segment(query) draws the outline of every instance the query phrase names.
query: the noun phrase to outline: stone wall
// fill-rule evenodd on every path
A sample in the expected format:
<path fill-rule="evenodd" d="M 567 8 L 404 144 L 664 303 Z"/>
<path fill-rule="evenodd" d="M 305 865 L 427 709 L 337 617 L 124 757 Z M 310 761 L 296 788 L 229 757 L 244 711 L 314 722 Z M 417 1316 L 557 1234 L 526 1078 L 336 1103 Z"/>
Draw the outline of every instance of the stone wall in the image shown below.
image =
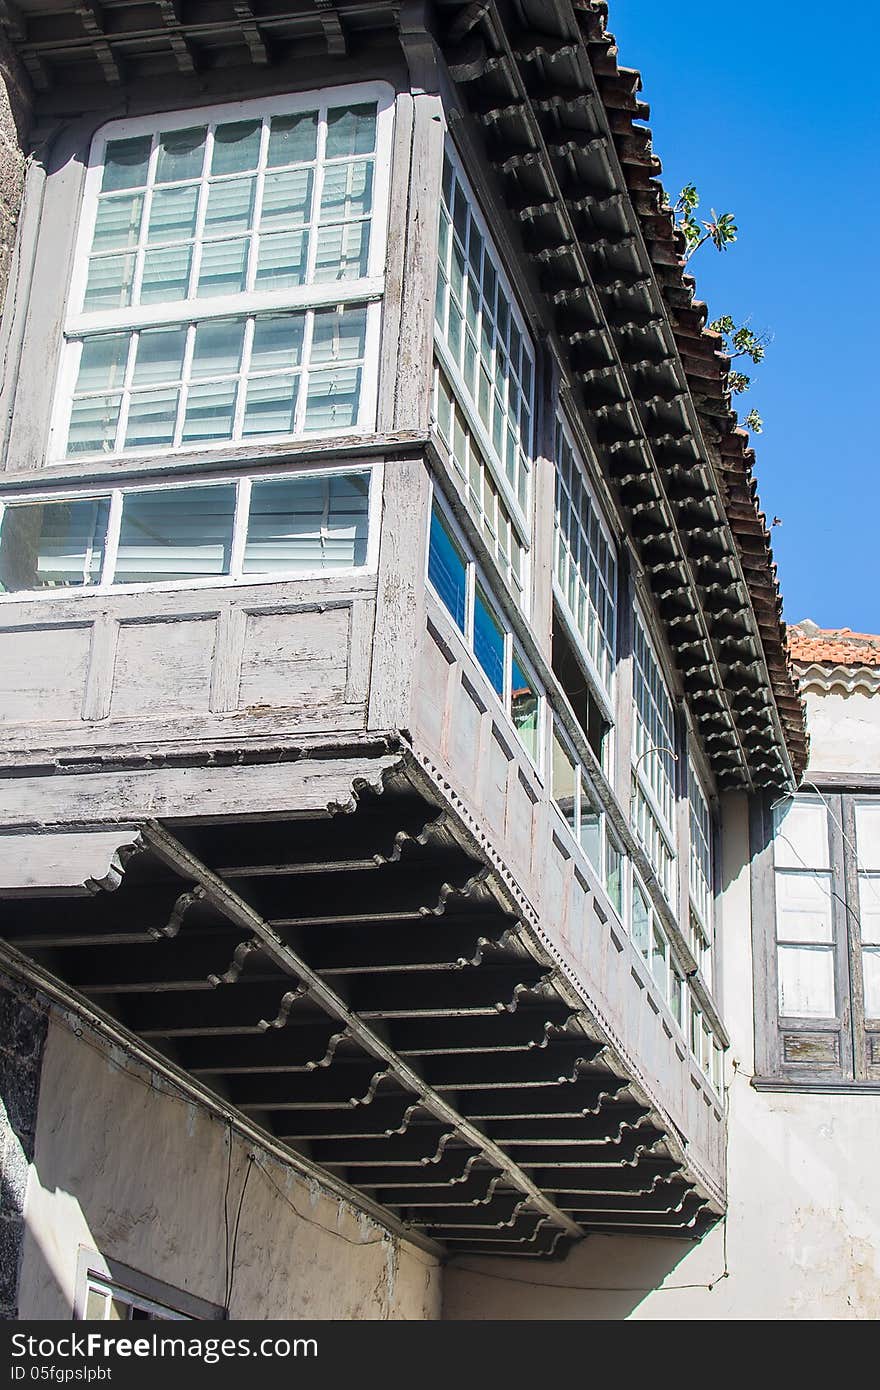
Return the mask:
<path fill-rule="evenodd" d="M 25 157 L 22 149 L 30 119 L 30 99 L 27 81 L 14 54 L 10 50 L 4 36 L 0 32 L 0 307 L 5 299 L 12 263 L 16 226 L 20 208 L 24 175 Z"/>
<path fill-rule="evenodd" d="M 41 1066 L 47 1027 L 47 1007 L 33 991 L 0 974 L 0 1199 L 0 1319 L 16 1319 L 24 1232 L 24 1211 L 29 1167 L 34 1155 Z"/>

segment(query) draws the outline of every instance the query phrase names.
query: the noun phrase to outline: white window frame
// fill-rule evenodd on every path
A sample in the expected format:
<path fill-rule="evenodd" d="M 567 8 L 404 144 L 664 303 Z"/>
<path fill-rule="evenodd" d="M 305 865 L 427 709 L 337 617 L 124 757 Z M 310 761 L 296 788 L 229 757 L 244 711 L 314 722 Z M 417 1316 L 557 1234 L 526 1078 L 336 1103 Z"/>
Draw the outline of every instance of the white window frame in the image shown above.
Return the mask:
<path fill-rule="evenodd" d="M 617 665 L 618 594 L 617 587 L 619 558 L 617 549 L 590 480 L 582 453 L 562 412 L 557 415 L 556 424 L 558 433 L 554 444 L 554 474 L 555 478 L 552 586 L 567 632 L 593 686 L 593 694 L 610 724 L 613 737 Z M 604 683 L 565 594 L 558 579 L 558 549 L 562 542 L 556 499 L 561 482 L 559 467 L 559 433 L 571 450 L 572 460 L 578 471 L 579 479 L 613 560 L 614 570 L 614 590 L 611 594 L 612 628 L 606 638 L 610 654 L 610 669 L 608 685 Z"/>
<path fill-rule="evenodd" d="M 339 575 L 361 576 L 377 572 L 380 530 L 383 463 L 264 472 L 191 475 L 159 483 L 142 482 L 130 476 L 111 487 L 95 485 L 56 491 L 30 491 L 0 503 L 0 536 L 5 513 L 20 504 L 48 504 L 108 497 L 110 506 L 101 576 L 98 584 L 59 586 L 0 593 L 0 605 L 18 602 L 45 602 L 141 592 L 160 592 L 234 587 L 238 588 L 282 582 L 308 582 Z M 242 571 L 252 484 L 267 481 L 306 480 L 354 473 L 368 474 L 368 529 L 366 559 L 364 565 L 249 573 Z M 167 492 L 230 484 L 237 488 L 232 533 L 230 573 L 197 578 L 115 583 L 112 578 L 117 556 L 124 493 Z"/>
<path fill-rule="evenodd" d="M 366 336 L 356 431 L 363 432 L 375 427 L 378 392 L 380 328 L 387 245 L 395 92 L 389 83 L 373 82 L 316 88 L 308 92 L 197 107 L 111 122 L 102 127 L 93 138 L 83 189 L 80 218 L 50 433 L 49 456 L 51 461 L 119 458 L 170 452 L 173 446 L 68 455 L 65 447 L 79 364 L 82 337 L 170 325 L 188 325 L 210 320 L 290 310 L 328 309 L 357 304 L 366 306 Z M 376 141 L 370 239 L 367 276 L 354 280 L 325 282 L 271 291 L 253 291 L 89 312 L 82 309 L 107 143 L 194 126 L 241 121 L 346 105 L 376 103 Z M 234 442 L 218 439 L 174 446 L 174 454 L 205 452 Z M 307 437 L 330 437 L 352 433 L 351 425 L 310 432 Z M 253 437 L 253 446 L 294 436 L 288 433 Z M 200 236 L 204 223 L 206 196 L 200 196 L 196 237 Z M 319 206 L 320 181 L 313 192 L 313 206 Z"/>
<path fill-rule="evenodd" d="M 110 1260 L 97 1251 L 80 1244 L 78 1249 L 73 1308 L 73 1320 L 86 1321 L 89 1291 L 94 1291 L 106 1296 L 108 1313 L 110 1299 L 115 1299 L 132 1308 L 159 1315 L 158 1321 L 201 1321 L 224 1320 L 224 1308 L 136 1270 L 115 1260 Z"/>
<path fill-rule="evenodd" d="M 476 667 L 498 709 L 512 726 L 517 742 L 531 765 L 542 779 L 546 756 L 545 748 L 548 704 L 545 691 L 509 622 L 497 601 L 493 588 L 462 533 L 443 494 L 436 486 L 432 486 L 431 502 L 428 511 L 429 527 L 425 553 L 424 580 L 427 589 L 473 659 Z M 431 519 L 435 506 L 462 556 L 466 572 L 464 631 L 459 627 L 429 577 Z M 503 634 L 504 650 L 503 697 L 499 694 L 477 657 L 474 644 L 474 619 L 475 595 L 479 587 L 488 601 L 487 605 Z M 536 734 L 536 758 L 532 755 L 513 723 L 511 699 L 511 677 L 514 657 L 518 662 L 531 682 L 538 701 L 538 714 Z"/>
<path fill-rule="evenodd" d="M 435 324 L 434 351 L 483 455 L 486 466 L 490 469 L 496 486 L 503 496 L 512 520 L 520 532 L 522 544 L 526 550 L 530 550 L 532 534 L 532 514 L 534 494 L 536 350 L 532 333 L 529 329 L 492 234 L 451 137 L 447 134 L 445 145 L 445 154 L 466 194 L 470 214 L 483 240 L 484 250 L 489 256 L 498 280 L 499 287 L 503 288 L 512 319 L 516 326 L 531 364 L 531 386 L 528 398 L 531 420 L 531 437 L 525 450 L 528 463 L 528 493 L 524 507 L 509 480 L 502 461 L 497 458 L 495 447 L 478 413 L 472 406 L 470 389 L 466 386 L 459 368 Z"/>
<path fill-rule="evenodd" d="M 672 861 L 669 884 L 664 883 L 658 868 L 652 864 L 666 896 L 673 906 L 674 885 L 678 848 L 675 824 L 676 791 L 674 773 L 671 777 L 666 769 L 670 790 L 671 816 L 667 817 L 646 769 L 649 758 L 660 756 L 649 752 L 645 757 L 645 750 L 639 751 L 636 732 L 641 726 L 637 694 L 638 666 L 635 649 L 636 632 L 640 628 L 648 651 L 655 665 L 670 707 L 672 728 L 664 738 L 664 745 L 670 752 L 674 765 L 678 756 L 675 726 L 675 705 L 660 660 L 641 606 L 636 602 L 633 612 L 634 621 L 633 644 L 633 734 L 631 752 L 631 761 L 634 778 L 660 833 Z M 636 794 L 634 786 L 631 798 L 630 819 L 634 821 Z M 645 747 L 649 749 L 654 745 L 651 741 Z M 649 731 L 645 729 L 645 738 L 650 737 Z"/>

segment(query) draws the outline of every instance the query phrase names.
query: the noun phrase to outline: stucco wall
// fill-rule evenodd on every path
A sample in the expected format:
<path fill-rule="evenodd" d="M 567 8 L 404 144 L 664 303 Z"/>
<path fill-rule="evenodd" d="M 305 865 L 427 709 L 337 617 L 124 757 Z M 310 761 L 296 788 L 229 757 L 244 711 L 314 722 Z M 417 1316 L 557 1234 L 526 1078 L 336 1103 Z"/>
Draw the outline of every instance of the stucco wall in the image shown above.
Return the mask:
<path fill-rule="evenodd" d="M 880 772 L 880 693 L 869 695 L 864 689 L 851 692 L 837 689 L 828 692 L 810 689 L 805 694 L 811 742 L 808 778 L 811 772 Z"/>
<path fill-rule="evenodd" d="M 22 1319 L 70 1318 L 80 1245 L 222 1307 L 225 1300 L 224 1204 L 230 1136 L 224 1122 L 170 1091 L 123 1052 L 113 1054 L 88 1030 L 75 1037 L 76 1020 L 52 1013 L 45 1050 L 35 1151 L 25 1206 L 26 1233 L 18 1301 Z M 252 1166 L 241 1212 L 230 1313 L 232 1318 L 424 1319 L 439 1316 L 440 1271 L 436 1261 L 258 1150 L 259 1165 L 249 1165 L 248 1154 L 255 1149 L 233 1135 L 229 1199 L 230 1226 L 234 1223 L 246 1170 Z"/>
<path fill-rule="evenodd" d="M 445 1318 L 526 1318 L 763 1319 L 866 1319 L 880 1317 L 880 1194 L 877 1183 L 877 1154 L 880 1149 L 880 1096 L 759 1093 L 749 1084 L 754 1068 L 754 1047 L 747 811 L 745 797 L 724 798 L 723 894 L 721 908 L 721 969 L 723 1012 L 733 1043 L 728 1058 L 729 1153 L 728 1162 L 729 1215 L 697 1246 L 662 1240 L 641 1241 L 594 1236 L 575 1249 L 564 1263 L 533 1269 L 516 1262 L 462 1261 L 480 1274 L 447 1267 L 444 1289 Z"/>

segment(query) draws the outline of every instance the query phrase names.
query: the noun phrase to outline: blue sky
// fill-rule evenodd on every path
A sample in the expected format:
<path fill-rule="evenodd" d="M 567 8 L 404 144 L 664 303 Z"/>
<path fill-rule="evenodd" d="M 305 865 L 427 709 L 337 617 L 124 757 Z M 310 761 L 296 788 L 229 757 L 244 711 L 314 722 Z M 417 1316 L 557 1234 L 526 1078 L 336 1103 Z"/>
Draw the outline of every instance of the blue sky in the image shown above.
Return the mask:
<path fill-rule="evenodd" d="M 761 4 L 682 0 L 610 0 L 609 26 L 618 39 L 620 64 L 640 69 L 665 185 L 673 197 L 688 180 L 697 184 L 704 210 L 733 211 L 740 229 L 737 243 L 721 256 L 707 244 L 690 263 L 712 318 L 727 313 L 774 338 L 748 392 L 740 398 L 742 415 L 754 404 L 764 419 L 764 433 L 754 438 L 759 488 L 764 513 L 783 519 L 771 532 L 788 622 L 810 617 L 821 625 L 880 633 L 880 396 L 876 347 L 880 300 L 877 242 L 880 223 L 880 161 L 877 156 L 875 71 L 880 63 L 880 5 L 864 0 L 833 7 L 810 0 L 768 0 Z"/>

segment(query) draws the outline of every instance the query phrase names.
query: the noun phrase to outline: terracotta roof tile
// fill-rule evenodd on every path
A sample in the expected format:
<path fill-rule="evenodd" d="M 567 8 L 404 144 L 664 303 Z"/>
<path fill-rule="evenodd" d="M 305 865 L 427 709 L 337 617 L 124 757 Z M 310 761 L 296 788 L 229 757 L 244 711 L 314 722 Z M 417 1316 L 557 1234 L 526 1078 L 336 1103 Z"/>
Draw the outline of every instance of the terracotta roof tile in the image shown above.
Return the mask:
<path fill-rule="evenodd" d="M 880 635 L 855 632 L 848 628 L 834 629 L 822 629 L 811 622 L 806 621 L 788 628 L 789 650 L 792 660 L 800 665 L 815 664 L 826 664 L 852 666 L 880 666 Z"/>

